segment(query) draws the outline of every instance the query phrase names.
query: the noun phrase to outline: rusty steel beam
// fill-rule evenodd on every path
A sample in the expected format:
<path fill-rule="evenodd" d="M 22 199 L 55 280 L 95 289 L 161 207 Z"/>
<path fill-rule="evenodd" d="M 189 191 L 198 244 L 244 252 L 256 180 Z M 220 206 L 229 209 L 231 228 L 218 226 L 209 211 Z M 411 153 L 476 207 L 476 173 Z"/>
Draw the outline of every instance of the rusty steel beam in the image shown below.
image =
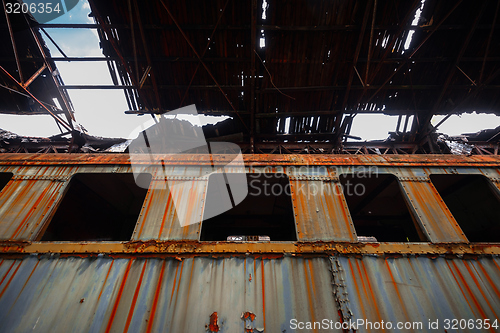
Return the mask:
<path fill-rule="evenodd" d="M 179 30 L 181 34 L 186 41 L 193 52 L 205 69 L 214 82 L 219 88 L 219 89 L 224 96 L 227 101 L 230 105 L 232 109 L 236 111 L 236 110 L 232 103 L 227 96 L 213 75 L 192 44 L 180 25 L 178 23 L 174 16 L 172 14 L 168 7 L 163 0 L 159 0 L 167 12 L 169 16 L 172 20 Z"/>
<path fill-rule="evenodd" d="M 373 45 L 372 47 L 374 30 L 376 16 L 377 6 L 377 0 L 374 0 L 372 20 L 369 43 L 369 47 L 368 51 L 366 69 L 365 74 L 365 78 L 364 82 L 368 84 L 368 77 L 370 62 L 372 51 Z"/>
<path fill-rule="evenodd" d="M 19 76 L 19 80 L 23 85 L 24 83 L 24 78 L 22 73 L 22 69 L 20 63 L 19 56 L 17 51 L 17 47 L 15 41 L 11 24 L 6 8 L 5 0 L 2 0 L 3 8 L 9 33 L 10 38 L 13 51 L 15 58 Z"/>
<path fill-rule="evenodd" d="M 464 166 L 487 167 L 500 167 L 500 156 L 474 156 L 434 154 L 429 155 L 308 155 L 278 154 L 274 155 L 243 154 L 243 162 L 249 166 L 321 165 L 339 166 L 350 165 L 399 166 Z M 126 154 L 103 154 L 99 155 L 85 154 L 56 155 L 48 157 L 44 155 L 30 154 L 0 154 L 0 165 L 44 165 L 48 166 L 53 165 L 131 165 L 130 156 Z M 139 164 L 192 165 L 224 165 L 231 160 L 231 155 L 183 154 L 167 155 L 157 154 L 151 155 L 145 153 L 143 158 L 137 155 L 133 162 Z M 383 147 L 379 142 L 376 147 Z M 406 144 L 409 148 L 414 145 Z M 366 143 L 358 143 L 359 146 Z M 390 148 L 391 144 L 385 146 Z M 314 145 L 313 142 L 307 145 Z"/>
<path fill-rule="evenodd" d="M 27 81 L 23 83 L 23 86 L 27 88 L 47 67 L 46 64 L 42 64 L 44 65 L 34 73 Z"/>
<path fill-rule="evenodd" d="M 420 0 L 414 0 L 410 8 L 411 8 L 407 13 L 402 22 L 397 33 L 393 36 L 391 40 L 387 46 L 385 51 L 377 66 L 370 77 L 369 81 L 367 81 L 367 84 L 371 84 L 376 76 L 380 70 L 385 60 L 387 59 L 388 55 L 392 53 L 392 50 L 396 41 L 406 29 L 411 30 L 411 27 L 407 27 L 408 24 L 416 8 L 420 4 Z"/>
<path fill-rule="evenodd" d="M 62 125 L 68 130 L 73 130 L 73 128 L 72 124 L 68 123 L 61 119 L 54 113 L 47 108 L 44 103 L 43 103 L 36 98 L 24 85 L 19 82 L 7 71 L 1 66 L 0 65 L 0 70 L 4 72 L 7 76 L 21 88 L 32 98 L 50 114 L 56 121 L 57 122 Z"/>
<path fill-rule="evenodd" d="M 478 81 L 481 84 L 487 57 L 489 50 L 493 34 L 497 18 L 500 7 L 500 0 L 498 0 L 496 9 L 489 35 L 484 57 L 482 64 Z"/>
<path fill-rule="evenodd" d="M 210 36 L 207 44 L 205 48 L 202 53 L 201 58 L 204 58 L 205 55 L 208 50 L 211 43 L 212 43 L 212 39 L 223 16 L 229 0 L 227 0 L 220 14 L 216 24 Z M 182 107 L 185 99 L 194 79 L 198 71 L 201 64 L 198 60 L 198 62 L 197 66 L 193 74 L 182 98 L 179 107 Z"/>
<path fill-rule="evenodd" d="M 433 27 L 433 28 L 429 33 L 415 49 L 411 53 L 404 62 L 399 65 L 389 76 L 379 88 L 372 95 L 365 103 L 369 103 L 380 91 L 381 89 L 385 87 L 394 76 L 396 74 L 402 69 L 406 62 L 410 60 L 427 41 L 438 29 L 444 22 L 454 11 L 457 7 L 461 4 L 462 0 L 458 0 L 454 6 L 437 25 Z M 360 102 L 363 95 L 361 96 L 356 104 Z"/>
<path fill-rule="evenodd" d="M 138 21 L 138 25 L 141 37 L 148 66 L 151 72 L 151 79 L 153 87 L 155 98 L 157 104 L 155 108 L 162 109 L 161 101 L 157 84 L 156 80 L 156 76 L 153 67 L 149 53 L 148 46 L 146 42 L 146 38 L 145 36 L 141 18 L 140 16 L 139 7 L 136 0 L 133 0 L 134 4 L 136 15 Z"/>
<path fill-rule="evenodd" d="M 5 255 L 45 253 L 53 253 L 73 255 L 78 254 L 88 256 L 104 253 L 114 255 L 118 254 L 129 255 L 146 255 L 150 254 L 161 255 L 187 256 L 236 255 L 244 255 L 248 253 L 262 255 L 302 254 L 306 255 L 315 254 L 320 255 L 343 254 L 349 255 L 368 254 L 382 255 L 387 254 L 422 254 L 445 255 L 500 255 L 500 244 L 473 244 L 463 243 L 449 244 L 384 242 L 376 243 L 354 242 L 268 242 L 210 242 L 188 241 L 162 241 L 152 240 L 150 241 L 115 242 L 66 242 L 62 243 L 54 242 L 0 241 L 0 255 Z"/>
<path fill-rule="evenodd" d="M 465 39 L 453 65 L 451 67 L 444 84 L 438 97 L 432 109 L 432 114 L 433 114 L 437 111 L 442 100 L 448 88 L 455 73 L 455 71 L 460 62 L 463 55 L 469 44 L 476 29 L 478 23 L 483 14 L 485 9 L 488 2 L 485 1 L 479 11 Z M 420 126 L 425 126 L 429 122 L 432 115 L 430 117 L 427 115 L 422 125 Z"/>
<path fill-rule="evenodd" d="M 53 75 L 54 71 L 45 53 L 41 42 L 34 30 L 30 25 L 26 16 L 25 15 L 25 20 L 29 27 L 32 36 L 36 43 L 41 56 L 44 60 L 44 62 L 48 69 L 51 75 L 52 80 L 57 88 L 63 103 L 62 107 L 68 123 L 72 130 L 73 128 L 73 122 L 75 119 L 72 113 L 72 107 L 70 101 L 68 101 L 66 93 L 62 91 L 61 86 L 57 78 Z"/>
<path fill-rule="evenodd" d="M 358 41 L 354 55 L 353 61 L 353 65 L 350 69 L 350 72 L 345 94 L 341 109 L 344 110 L 347 104 L 349 94 L 354 74 L 354 69 L 357 63 L 359 56 L 365 32 L 368 19 L 370 6 L 371 2 L 366 6 L 360 33 L 358 39 Z M 340 126 L 340 120 L 336 122 L 336 126 Z"/>
<path fill-rule="evenodd" d="M 251 114 L 250 121 L 250 152 L 253 153 L 255 152 L 255 116 L 256 112 L 255 107 L 256 107 L 255 98 L 255 91 L 256 87 L 255 83 L 256 79 L 256 38 L 257 4 L 257 0 L 251 0 L 251 29 L 250 33 L 251 43 L 250 51 L 251 55 L 251 80 L 250 113 Z"/>

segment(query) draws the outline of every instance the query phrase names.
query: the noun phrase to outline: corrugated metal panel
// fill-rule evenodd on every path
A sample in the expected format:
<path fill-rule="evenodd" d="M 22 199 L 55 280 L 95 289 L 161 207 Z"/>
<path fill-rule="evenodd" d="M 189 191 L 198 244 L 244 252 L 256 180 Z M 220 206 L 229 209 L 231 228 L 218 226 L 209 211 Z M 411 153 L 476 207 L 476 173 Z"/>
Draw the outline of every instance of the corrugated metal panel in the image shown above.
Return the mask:
<path fill-rule="evenodd" d="M 65 183 L 64 182 L 47 180 L 12 180 L 4 189 L 0 198 L 0 239 L 9 240 L 33 240 L 41 226 L 43 221 L 51 210 Z"/>
<path fill-rule="evenodd" d="M 428 328 L 428 321 L 440 320 L 440 331 L 444 331 L 444 319 L 488 319 L 493 320 L 500 317 L 500 259 L 482 258 L 474 260 L 416 257 L 385 259 L 374 257 L 365 257 L 361 259 L 350 257 L 341 257 L 340 262 L 347 275 L 346 283 L 354 320 L 363 319 L 375 322 L 385 321 L 398 322 L 422 322 L 424 326 L 423 331 L 433 331 Z M 492 328 L 491 332 L 498 331 Z"/>
<path fill-rule="evenodd" d="M 132 240 L 147 240 L 151 239 L 168 240 L 198 240 L 201 226 L 207 180 L 198 178 L 198 179 L 178 181 L 172 180 L 168 181 L 169 190 L 159 189 L 153 189 L 148 192 Z"/>
<path fill-rule="evenodd" d="M 218 259 L 208 258 L 192 258 L 179 261 L 175 259 L 130 259 L 92 258 L 41 259 L 31 256 L 23 260 L 0 260 L 0 327 L 7 332 L 25 332 L 29 331 L 52 332 L 118 332 L 205 332 L 212 313 L 217 312 L 222 332 L 244 332 L 243 312 L 251 312 L 256 315 L 254 321 L 249 324 L 256 328 L 265 328 L 265 332 L 290 332 L 289 322 L 293 318 L 303 321 L 330 319 L 338 321 L 336 306 L 332 293 L 332 280 L 328 258 L 308 258 L 256 259 L 251 257 Z"/>
<path fill-rule="evenodd" d="M 272 259 L 252 258 L 202 258 L 168 259 L 56 258 L 29 256 L 22 260 L 0 259 L 0 326 L 4 332 L 48 331 L 53 332 L 119 331 L 124 332 L 187 332 L 204 331 L 212 314 L 217 311 L 221 332 L 243 332 L 242 313 L 249 311 L 257 316 L 250 324 L 257 328 L 265 328 L 265 332 L 290 332 L 290 320 L 294 318 L 300 321 L 320 321 L 325 318 L 339 322 L 338 306 L 352 312 L 351 321 L 361 319 L 372 322 L 420 322 L 427 326 L 429 320 L 439 320 L 442 332 L 444 319 L 494 319 L 500 317 L 500 260 L 496 258 L 483 258 L 472 260 L 418 257 L 383 258 L 370 256 L 358 257 L 337 257 L 338 267 L 333 268 L 328 257 L 305 258 L 289 257 Z M 346 292 L 333 295 L 332 280 Z M 374 333 L 381 330 L 359 329 Z M 425 325 L 423 331 L 431 331 Z"/>
<path fill-rule="evenodd" d="M 316 240 L 341 241 L 357 241 L 356 233 L 347 205 L 343 196 L 340 183 L 333 181 L 295 181 L 291 181 L 292 196 L 298 236 L 298 241 L 312 241 Z"/>

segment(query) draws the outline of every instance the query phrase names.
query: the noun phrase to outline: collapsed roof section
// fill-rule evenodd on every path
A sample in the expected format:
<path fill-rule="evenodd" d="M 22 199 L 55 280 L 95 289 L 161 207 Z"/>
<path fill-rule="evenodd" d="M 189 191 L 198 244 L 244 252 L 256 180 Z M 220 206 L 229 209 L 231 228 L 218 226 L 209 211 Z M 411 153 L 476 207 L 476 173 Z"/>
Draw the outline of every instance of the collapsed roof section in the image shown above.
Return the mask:
<path fill-rule="evenodd" d="M 390 141 L 409 146 L 404 152 L 429 153 L 444 152 L 430 123 L 432 115 L 448 115 L 474 111 L 500 114 L 500 45 L 495 29 L 498 25 L 499 2 L 417 0 L 401 2 L 392 0 L 324 1 L 319 2 L 274 0 L 150 1 L 90 1 L 92 14 L 99 25 L 99 34 L 104 54 L 110 62 L 110 68 L 116 87 L 124 89 L 131 113 L 161 113 L 195 103 L 200 113 L 233 116 L 233 134 L 243 134 L 240 146 L 247 152 L 277 152 L 276 147 L 282 152 L 312 152 L 307 147 L 317 146 L 321 153 L 350 152 L 348 138 L 354 115 L 361 113 L 380 113 L 399 116 L 398 126 Z"/>
<path fill-rule="evenodd" d="M 42 30 L 37 27 L 38 23 L 29 13 L 8 13 L 6 5 L 15 3 L 19 1 L 3 1 L 3 12 L 0 16 L 0 41 L 3 46 L 0 50 L 0 113 L 33 115 L 40 114 L 49 114 L 53 116 L 60 127 L 67 131 L 72 131 L 73 109 L 68 93 L 60 88 L 64 84 L 51 57 L 48 49 L 41 34 Z"/>

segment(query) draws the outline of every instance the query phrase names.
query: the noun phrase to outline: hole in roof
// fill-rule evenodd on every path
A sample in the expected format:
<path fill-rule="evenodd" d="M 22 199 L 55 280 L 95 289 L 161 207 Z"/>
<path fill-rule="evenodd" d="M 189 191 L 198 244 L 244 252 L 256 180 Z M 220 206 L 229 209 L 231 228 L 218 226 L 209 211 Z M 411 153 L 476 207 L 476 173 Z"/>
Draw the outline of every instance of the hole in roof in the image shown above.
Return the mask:
<path fill-rule="evenodd" d="M 493 114 L 479 113 L 475 111 L 472 113 L 465 113 L 461 115 L 451 115 L 445 122 L 441 124 L 437 130 L 437 132 L 446 134 L 452 136 L 456 136 L 464 134 L 472 134 L 487 129 L 493 129 L 500 125 L 500 117 Z M 441 115 L 434 115 L 430 123 L 434 126 L 438 124 L 445 116 Z"/>
<path fill-rule="evenodd" d="M 421 6 L 417 9 L 413 20 L 411 24 L 411 26 L 418 26 L 424 6 L 426 0 L 422 0 L 421 2 Z M 404 49 L 401 53 L 404 54 L 404 51 L 409 49 L 415 30 L 411 30 L 408 34 L 406 40 L 404 44 Z"/>
<path fill-rule="evenodd" d="M 268 19 L 267 18 L 267 14 L 266 14 L 268 6 L 269 6 L 267 1 L 265 0 L 263 0 L 262 5 L 262 14 L 261 18 L 264 20 Z"/>
<path fill-rule="evenodd" d="M 392 116 L 381 114 L 374 114 L 360 113 L 362 114 L 357 114 L 354 118 L 350 135 L 354 136 L 361 137 L 363 141 L 378 140 L 382 140 L 387 138 L 389 134 L 388 133 L 395 130 L 396 125 L 398 116 Z M 348 139 L 349 142 L 353 139 Z"/>

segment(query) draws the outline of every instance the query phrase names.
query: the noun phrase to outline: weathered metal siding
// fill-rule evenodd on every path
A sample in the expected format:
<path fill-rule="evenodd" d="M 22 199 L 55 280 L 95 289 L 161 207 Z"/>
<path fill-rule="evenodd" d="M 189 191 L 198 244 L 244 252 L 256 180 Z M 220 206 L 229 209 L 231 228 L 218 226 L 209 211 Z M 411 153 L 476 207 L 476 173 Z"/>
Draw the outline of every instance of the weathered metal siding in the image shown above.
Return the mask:
<path fill-rule="evenodd" d="M 147 240 L 151 239 L 164 240 L 198 240 L 200 231 L 207 183 L 207 179 L 197 179 L 199 180 L 179 181 L 168 181 L 169 189 L 150 189 L 146 197 L 132 240 Z M 179 214 L 181 214 L 182 226 L 179 218 Z"/>
<path fill-rule="evenodd" d="M 256 328 L 265 328 L 265 332 L 278 332 L 289 331 L 289 322 L 293 317 L 303 321 L 327 318 L 337 321 L 338 317 L 335 303 L 332 293 L 332 280 L 328 258 L 299 258 L 265 259 L 251 257 L 218 259 L 214 258 L 158 259 L 67 258 L 61 259 L 41 258 L 31 256 L 21 260 L 0 260 L 0 326 L 4 332 L 25 332 L 29 331 L 54 332 L 204 332 L 212 313 L 217 312 L 222 332 L 243 332 L 244 322 L 240 316 L 246 311 L 256 314 L 254 321 L 249 324 Z"/>
<path fill-rule="evenodd" d="M 488 319 L 492 321 L 500 317 L 500 259 L 496 258 L 480 258 L 475 260 L 447 259 L 440 257 L 434 259 L 425 257 L 389 258 L 365 257 L 361 259 L 352 257 L 340 257 L 340 262 L 346 273 L 346 283 L 354 320 L 363 319 L 375 322 L 385 321 L 398 322 L 423 322 L 425 331 L 432 331 L 427 327 L 428 321 L 439 319 L 441 331 L 443 331 L 444 319 Z M 489 332 L 498 332 L 494 328 Z"/>
<path fill-rule="evenodd" d="M 31 240 L 35 237 L 45 218 L 52 208 L 56 199 L 57 198 L 64 183 L 56 181 L 44 180 L 14 180 L 5 188 L 0 197 L 0 239 L 9 240 Z"/>
<path fill-rule="evenodd" d="M 339 322 L 338 310 L 341 303 L 345 312 L 352 311 L 351 321 L 361 319 L 373 322 L 421 322 L 427 326 L 428 320 L 461 319 L 500 318 L 500 260 L 496 258 L 483 258 L 472 260 L 418 257 L 389 258 L 369 256 L 357 257 L 336 256 L 340 270 L 333 269 L 328 257 L 303 258 L 293 257 L 266 259 L 249 256 L 242 258 L 216 258 L 200 257 L 179 259 L 169 258 L 164 259 L 60 258 L 29 256 L 21 260 L 0 259 L 0 326 L 4 332 L 48 331 L 53 332 L 104 332 L 108 331 L 133 332 L 186 332 L 205 331 L 211 314 L 217 312 L 221 332 L 244 332 L 244 322 L 240 316 L 245 312 L 252 312 L 257 317 L 250 323 L 255 328 L 264 328 L 266 332 L 291 332 L 290 320 L 294 318 L 300 321 L 320 321 L 324 318 Z M 335 294 L 332 284 L 335 281 L 348 293 Z"/>
<path fill-rule="evenodd" d="M 356 241 L 356 234 L 343 196 L 331 192 L 339 192 L 338 176 L 344 173 L 367 171 L 393 174 L 398 177 L 409 207 L 415 219 L 431 242 L 468 242 L 428 178 L 432 174 L 475 174 L 484 175 L 495 182 L 497 195 L 500 191 L 498 157 L 412 156 L 274 156 L 244 155 L 246 172 L 285 172 L 290 175 L 295 219 L 299 241 L 323 240 L 328 241 Z M 77 172 L 128 173 L 133 172 L 127 155 L 75 155 L 53 156 L 14 154 L 2 154 L 0 158 L 0 171 L 13 173 L 14 177 L 0 194 L 0 240 L 33 240 L 58 204 L 70 177 Z M 192 180 L 168 180 L 176 187 L 170 194 L 157 188 L 151 188 L 144 203 L 132 240 L 198 240 L 207 182 L 206 178 L 200 178 L 214 170 L 213 165 L 224 166 L 231 160 L 228 156 L 215 155 L 212 160 L 203 155 L 180 155 L 177 160 L 170 160 L 168 156 L 163 156 L 168 173 L 174 177 L 187 178 Z M 226 172 L 242 172 L 242 168 L 229 166 Z M 179 222 L 178 213 L 183 215 L 184 227 Z M 152 162 L 144 156 L 144 166 Z M 325 185 L 332 191 L 323 191 Z"/>
<path fill-rule="evenodd" d="M 316 240 L 335 241 L 346 241 L 348 242 L 357 241 L 356 232 L 347 205 L 343 196 L 341 187 L 339 183 L 335 181 L 291 180 L 291 191 L 298 237 L 298 241 L 312 241 Z"/>

